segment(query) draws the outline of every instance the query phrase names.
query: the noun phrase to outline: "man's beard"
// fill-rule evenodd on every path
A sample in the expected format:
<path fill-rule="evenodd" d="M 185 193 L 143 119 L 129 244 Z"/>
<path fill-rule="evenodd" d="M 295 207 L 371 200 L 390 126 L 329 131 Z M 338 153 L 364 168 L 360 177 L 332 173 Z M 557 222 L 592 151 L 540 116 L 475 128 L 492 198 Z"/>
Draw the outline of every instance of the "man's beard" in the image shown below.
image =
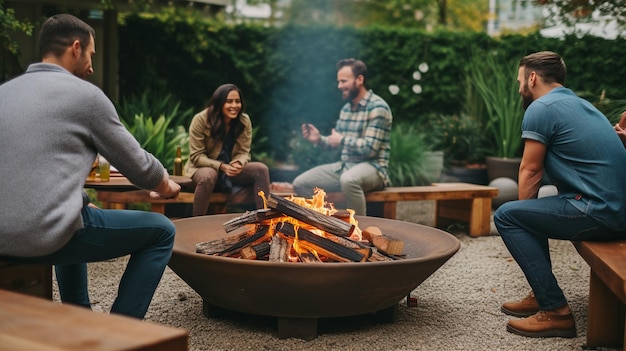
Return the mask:
<path fill-rule="evenodd" d="M 522 98 L 522 107 L 524 111 L 525 111 L 534 100 L 529 90 L 528 82 L 526 82 L 524 86 L 521 94 L 520 94 Z"/>
<path fill-rule="evenodd" d="M 347 95 L 344 99 L 346 101 L 351 101 L 355 99 L 358 95 L 359 94 L 359 90 L 356 86 L 356 84 L 352 84 L 354 85 L 348 90 L 348 94 Z"/>

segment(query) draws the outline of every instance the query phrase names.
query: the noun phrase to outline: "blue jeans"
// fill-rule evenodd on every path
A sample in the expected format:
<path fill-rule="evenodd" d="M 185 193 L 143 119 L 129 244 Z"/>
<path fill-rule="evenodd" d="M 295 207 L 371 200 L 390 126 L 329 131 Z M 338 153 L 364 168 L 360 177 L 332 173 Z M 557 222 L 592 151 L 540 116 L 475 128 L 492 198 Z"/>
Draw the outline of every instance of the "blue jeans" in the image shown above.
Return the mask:
<path fill-rule="evenodd" d="M 129 261 L 119 285 L 117 295 L 110 312 L 141 319 L 144 317 L 167 264 L 171 256 L 175 234 L 175 227 L 169 219 L 161 214 L 142 211 L 120 210 L 104 210 L 84 206 L 82 213 L 84 228 L 77 231 L 69 242 L 59 250 L 46 256 L 14 259 L 19 262 L 32 263 L 54 264 L 60 294 L 62 302 L 90 307 L 87 283 L 87 262 L 97 262 L 130 255 Z"/>
<path fill-rule="evenodd" d="M 626 238 L 626 232 L 617 232 L 604 228 L 592 218 L 578 210 L 567 200 L 558 196 L 549 196 L 544 198 L 506 202 L 497 209 L 494 215 L 494 222 L 507 248 L 520 267 L 535 295 L 541 310 L 552 310 L 566 305 L 567 301 L 553 273 L 548 243 L 548 239 L 553 239 L 579 241 L 601 241 L 616 240 Z"/>
<path fill-rule="evenodd" d="M 356 215 L 366 215 L 366 207 L 365 192 L 381 189 L 384 187 L 384 181 L 380 176 L 377 169 L 369 163 L 365 162 L 361 163 L 349 163 L 335 162 L 335 163 L 320 165 L 309 170 L 296 177 L 293 182 L 294 190 L 299 196 L 308 197 L 312 197 L 314 188 L 322 188 L 326 193 L 343 191 L 347 208 L 354 210 Z"/>

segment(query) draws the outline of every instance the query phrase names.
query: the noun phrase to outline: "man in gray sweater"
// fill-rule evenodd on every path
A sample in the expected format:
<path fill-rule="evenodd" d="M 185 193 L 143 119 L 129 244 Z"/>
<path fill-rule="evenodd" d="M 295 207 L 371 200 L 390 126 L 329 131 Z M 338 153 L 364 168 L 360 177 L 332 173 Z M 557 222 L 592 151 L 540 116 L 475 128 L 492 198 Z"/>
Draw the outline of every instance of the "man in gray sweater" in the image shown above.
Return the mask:
<path fill-rule="evenodd" d="M 175 232 L 173 224 L 163 215 L 144 211 L 104 210 L 92 206 L 83 190 L 85 180 L 98 153 L 102 155 L 133 183 L 139 187 L 152 190 L 152 197 L 171 198 L 178 196 L 181 187 L 171 180 L 163 166 L 154 156 L 142 149 L 137 141 L 123 126 L 112 103 L 100 89 L 83 79 L 93 73 L 92 57 L 95 53 L 95 32 L 90 26 L 74 16 L 63 14 L 52 16 L 42 26 L 39 39 L 42 62 L 30 65 L 24 74 L 0 85 L 0 181 L 0 255 L 19 262 L 54 264 L 62 301 L 89 307 L 86 263 L 131 255 L 122 279 L 111 312 L 143 319 L 171 255 Z"/>

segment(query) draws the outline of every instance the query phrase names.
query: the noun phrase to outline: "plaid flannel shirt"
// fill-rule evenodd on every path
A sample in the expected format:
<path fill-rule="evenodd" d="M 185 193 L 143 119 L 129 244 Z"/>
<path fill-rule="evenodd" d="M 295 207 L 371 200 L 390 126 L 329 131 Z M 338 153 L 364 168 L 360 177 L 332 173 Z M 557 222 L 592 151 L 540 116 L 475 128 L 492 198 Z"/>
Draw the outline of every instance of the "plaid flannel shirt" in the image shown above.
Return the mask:
<path fill-rule="evenodd" d="M 390 153 L 390 135 L 392 123 L 392 115 L 390 107 L 383 99 L 369 90 L 365 96 L 355 107 L 349 102 L 345 104 L 341 110 L 339 119 L 336 124 L 335 130 L 343 135 L 341 155 L 341 163 L 354 163 L 369 162 L 377 169 L 386 186 L 390 183 L 387 171 Z M 328 147 L 327 137 L 321 137 L 321 144 Z"/>

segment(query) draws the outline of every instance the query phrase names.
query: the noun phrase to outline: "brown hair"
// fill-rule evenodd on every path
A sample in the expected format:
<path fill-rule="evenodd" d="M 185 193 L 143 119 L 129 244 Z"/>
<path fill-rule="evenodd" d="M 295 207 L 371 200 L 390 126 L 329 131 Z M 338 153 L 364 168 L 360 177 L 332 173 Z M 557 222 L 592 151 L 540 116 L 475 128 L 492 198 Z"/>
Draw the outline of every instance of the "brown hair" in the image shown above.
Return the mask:
<path fill-rule="evenodd" d="M 74 16 L 69 14 L 58 14 L 52 16 L 45 21 L 42 26 L 39 35 L 39 43 L 40 53 L 42 57 L 51 54 L 56 57 L 60 57 L 68 46 L 72 45 L 75 40 L 79 40 L 82 49 L 84 50 L 90 42 L 92 36 L 95 40 L 95 30 L 90 26 L 81 20 Z"/>
<path fill-rule="evenodd" d="M 348 58 L 346 59 L 342 59 L 337 62 L 337 71 L 346 66 L 350 67 L 355 78 L 362 74 L 363 77 L 363 85 L 366 86 L 367 76 L 367 68 L 364 62 L 360 60 L 352 58 Z"/>
<path fill-rule="evenodd" d="M 549 84 L 554 83 L 564 84 L 566 76 L 566 66 L 564 60 L 556 53 L 549 51 L 541 51 L 526 56 L 520 60 L 519 67 L 525 67 L 525 77 L 528 78 L 531 71 L 535 71 L 537 75 L 541 77 L 544 82 Z"/>

